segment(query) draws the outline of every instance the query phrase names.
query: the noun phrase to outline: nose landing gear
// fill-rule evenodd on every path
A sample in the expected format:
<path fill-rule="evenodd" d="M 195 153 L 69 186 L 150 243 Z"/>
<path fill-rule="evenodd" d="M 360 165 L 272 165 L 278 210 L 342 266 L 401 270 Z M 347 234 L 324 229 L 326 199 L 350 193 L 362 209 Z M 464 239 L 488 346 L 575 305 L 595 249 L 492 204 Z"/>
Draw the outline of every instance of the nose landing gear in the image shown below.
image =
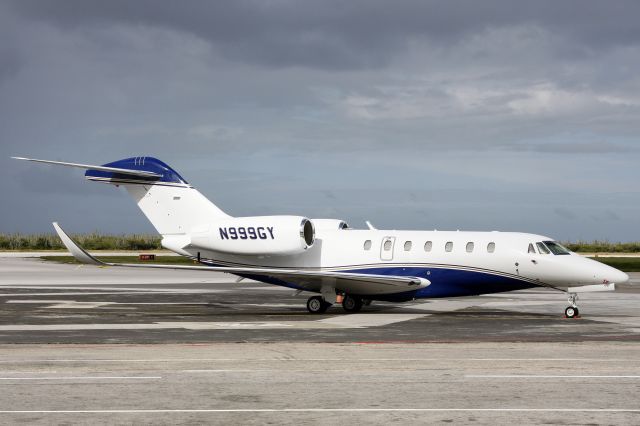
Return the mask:
<path fill-rule="evenodd" d="M 574 318 L 579 317 L 579 310 L 576 303 L 578 299 L 578 297 L 577 293 L 569 293 L 568 300 L 570 306 L 568 306 L 565 310 L 565 317 L 568 318 Z"/>

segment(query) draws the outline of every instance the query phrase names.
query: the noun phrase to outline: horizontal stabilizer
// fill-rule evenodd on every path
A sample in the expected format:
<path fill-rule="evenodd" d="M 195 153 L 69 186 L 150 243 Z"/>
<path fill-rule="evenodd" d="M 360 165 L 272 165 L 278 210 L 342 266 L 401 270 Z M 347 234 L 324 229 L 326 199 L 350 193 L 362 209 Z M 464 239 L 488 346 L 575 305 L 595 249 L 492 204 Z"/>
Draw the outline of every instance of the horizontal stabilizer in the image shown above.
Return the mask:
<path fill-rule="evenodd" d="M 34 162 L 74 167 L 84 169 L 115 173 L 133 176 L 161 178 L 163 175 L 154 172 L 139 170 L 121 168 L 102 166 L 92 165 L 46 160 L 34 159 L 19 157 L 10 157 L 14 159 Z"/>

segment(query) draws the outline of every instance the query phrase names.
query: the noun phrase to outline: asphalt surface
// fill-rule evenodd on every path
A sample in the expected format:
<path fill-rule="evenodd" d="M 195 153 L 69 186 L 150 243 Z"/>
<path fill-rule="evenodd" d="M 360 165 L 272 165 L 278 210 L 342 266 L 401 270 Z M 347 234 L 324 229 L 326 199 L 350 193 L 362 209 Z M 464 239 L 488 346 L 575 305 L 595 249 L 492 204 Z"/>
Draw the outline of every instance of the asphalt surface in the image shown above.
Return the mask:
<path fill-rule="evenodd" d="M 537 289 L 467 298 L 422 300 L 401 304 L 375 302 L 357 314 L 345 314 L 340 306 L 334 306 L 322 315 L 310 315 L 304 306 L 310 294 L 295 295 L 293 290 L 246 280 L 236 284 L 234 276 L 213 272 L 149 270 L 68 265 L 31 259 L 0 259 L 0 343 L 172 343 L 195 342 L 278 342 L 282 341 L 331 342 L 518 342 L 548 341 L 569 342 L 598 341 L 640 341 L 640 284 L 640 275 L 632 273 L 632 283 L 617 291 L 582 295 L 579 303 L 581 318 L 569 320 L 562 315 L 567 304 L 564 293 L 545 289 Z"/>
<path fill-rule="evenodd" d="M 190 271 L 133 270 L 57 264 L 33 259 L 0 258 L 0 424 L 30 423 L 43 424 L 167 424 L 228 423 L 263 424 L 423 423 L 428 422 L 483 424 L 640 424 L 640 274 L 631 273 L 632 283 L 615 292 L 584 294 L 579 302 L 581 319 L 564 319 L 566 299 L 562 293 L 546 290 L 532 290 L 469 298 L 417 301 L 403 304 L 375 303 L 358 314 L 346 314 L 337 306 L 322 315 L 309 315 L 305 307 L 307 295 L 250 281 L 235 282 L 235 278 L 224 274 Z"/>

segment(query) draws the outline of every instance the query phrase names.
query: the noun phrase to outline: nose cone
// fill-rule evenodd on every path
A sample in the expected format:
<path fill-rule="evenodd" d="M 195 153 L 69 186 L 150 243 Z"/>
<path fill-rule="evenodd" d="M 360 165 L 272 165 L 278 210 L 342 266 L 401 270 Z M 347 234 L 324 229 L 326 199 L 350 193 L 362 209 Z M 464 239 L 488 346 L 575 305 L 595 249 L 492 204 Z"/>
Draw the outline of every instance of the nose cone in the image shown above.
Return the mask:
<path fill-rule="evenodd" d="M 629 281 L 629 276 L 625 273 L 617 269 L 592 259 L 580 258 L 575 258 L 580 260 L 573 266 L 578 266 L 580 271 L 581 279 L 575 281 L 579 281 L 584 284 L 607 284 L 611 283 L 618 284 L 623 284 Z M 578 272 L 576 269 L 576 275 Z"/>
<path fill-rule="evenodd" d="M 598 273 L 596 275 L 597 279 L 601 279 L 603 281 L 600 283 L 608 283 L 623 284 L 629 281 L 629 277 L 628 274 L 610 266 L 602 264 L 599 269 Z"/>
<path fill-rule="evenodd" d="M 621 271 L 614 268 L 611 268 L 616 272 L 612 272 L 613 277 L 612 278 L 614 279 L 610 281 L 617 284 L 623 284 L 628 282 L 629 280 L 629 275 L 624 272 Z"/>

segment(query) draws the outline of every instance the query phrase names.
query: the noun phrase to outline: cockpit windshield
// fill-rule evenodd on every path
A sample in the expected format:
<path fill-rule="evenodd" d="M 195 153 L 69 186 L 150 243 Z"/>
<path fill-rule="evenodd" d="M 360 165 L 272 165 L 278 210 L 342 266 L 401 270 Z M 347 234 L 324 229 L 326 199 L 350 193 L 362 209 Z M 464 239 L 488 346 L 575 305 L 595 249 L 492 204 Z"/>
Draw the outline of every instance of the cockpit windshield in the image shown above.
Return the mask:
<path fill-rule="evenodd" d="M 537 242 L 536 245 L 540 254 L 550 254 L 550 252 L 548 248 L 541 242 Z"/>
<path fill-rule="evenodd" d="M 552 241 L 543 241 L 544 245 L 555 255 L 569 255 L 570 251 L 563 246 L 556 242 Z"/>

